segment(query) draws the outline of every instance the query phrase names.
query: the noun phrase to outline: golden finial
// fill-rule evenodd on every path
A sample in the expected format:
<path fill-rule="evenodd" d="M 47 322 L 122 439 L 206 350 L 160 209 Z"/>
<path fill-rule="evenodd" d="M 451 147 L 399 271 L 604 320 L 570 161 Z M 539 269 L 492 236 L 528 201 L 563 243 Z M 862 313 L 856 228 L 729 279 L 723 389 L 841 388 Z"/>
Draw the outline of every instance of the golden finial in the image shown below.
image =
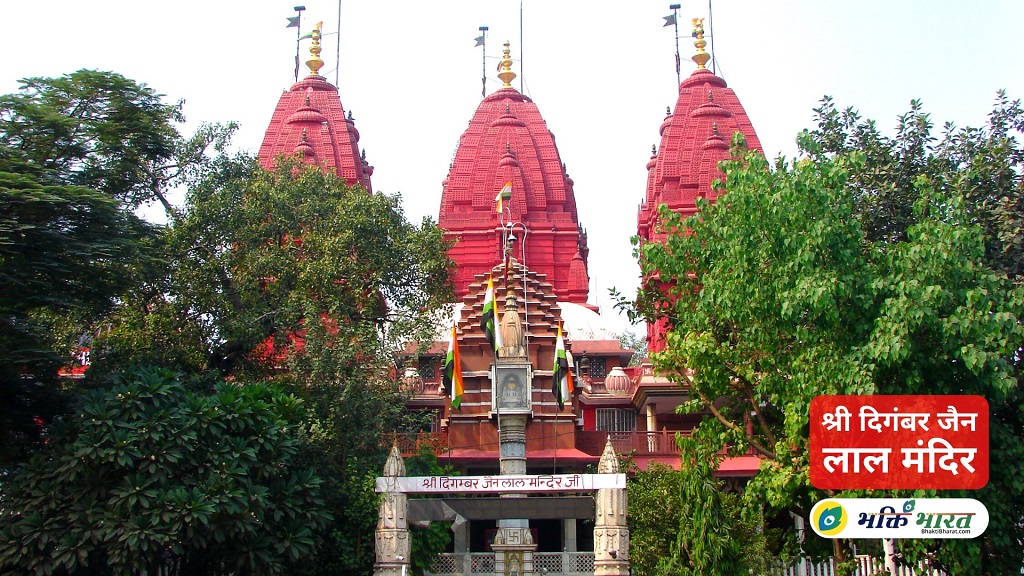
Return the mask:
<path fill-rule="evenodd" d="M 311 72 L 311 75 L 318 75 L 318 71 L 324 66 L 324 61 L 319 57 L 322 50 L 320 43 L 322 22 L 318 22 L 311 34 L 312 44 L 309 49 L 312 56 L 306 63 Z"/>
<path fill-rule="evenodd" d="M 511 81 L 516 78 L 516 74 L 511 71 L 512 61 L 510 57 L 510 44 L 507 40 L 504 44 L 503 57 L 499 65 L 499 69 L 498 78 L 502 80 L 503 84 L 503 87 L 511 87 Z"/>
<path fill-rule="evenodd" d="M 696 40 L 693 45 L 697 48 L 697 53 L 690 58 L 697 64 L 698 69 L 705 69 L 705 64 L 709 61 L 711 57 L 704 49 L 707 44 L 704 38 L 703 18 L 692 18 L 692 24 L 693 26 L 692 35 Z"/>

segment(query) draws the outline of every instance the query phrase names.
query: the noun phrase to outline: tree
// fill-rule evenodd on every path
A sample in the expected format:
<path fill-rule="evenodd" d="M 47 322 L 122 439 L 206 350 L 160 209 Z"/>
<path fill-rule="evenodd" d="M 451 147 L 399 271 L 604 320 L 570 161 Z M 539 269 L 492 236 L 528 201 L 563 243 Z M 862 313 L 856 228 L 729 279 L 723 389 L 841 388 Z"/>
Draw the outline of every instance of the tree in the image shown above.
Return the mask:
<path fill-rule="evenodd" d="M 125 291 L 139 282 L 139 270 L 154 265 L 150 260 L 159 230 L 133 216 L 134 207 L 156 200 L 171 210 L 164 191 L 208 162 L 207 148 L 222 148 L 233 127 L 202 126 L 193 138 L 181 138 L 175 124 L 181 120 L 180 105 L 165 105 L 150 88 L 114 73 L 83 70 L 62 77 L 24 79 L 19 93 L 0 96 L 0 381 L 0 447 L 0 467 L 13 466 L 63 408 L 65 398 L 55 383 L 57 368 L 69 360 L 72 343 L 122 300 Z"/>
<path fill-rule="evenodd" d="M 656 463 L 644 471 L 635 470 L 627 486 L 630 503 L 629 523 L 631 544 L 631 567 L 638 576 L 687 576 L 713 573 L 724 576 L 745 576 L 749 574 L 766 574 L 779 567 L 776 563 L 777 554 L 770 553 L 759 509 L 752 507 L 744 509 L 739 495 L 725 493 L 723 483 L 713 475 L 722 456 L 708 453 L 706 447 L 687 438 L 679 438 L 684 455 L 678 471 Z"/>
<path fill-rule="evenodd" d="M 985 196 L 1014 198 L 1020 189 L 1019 150 L 999 126 L 1020 126 L 1019 105 L 1008 117 L 1000 103 L 992 128 L 949 132 L 941 145 L 933 149 L 913 113 L 894 141 L 883 141 L 869 132 L 873 124 L 830 125 L 834 115 L 824 113 L 819 131 L 800 135 L 803 158 L 790 165 L 780 158 L 771 169 L 762 155 L 738 152 L 723 165 L 726 195 L 686 221 L 663 209 L 663 225 L 672 232 L 664 245 L 643 245 L 641 263 L 645 275 L 659 274 L 670 294 L 645 286 L 637 300 L 650 319 L 666 309 L 672 326 L 665 351 L 654 355 L 655 367 L 689 389 L 695 398 L 681 409 L 711 414 L 695 431 L 695 439 L 711 449 L 754 450 L 766 460 L 746 491 L 747 505 L 768 505 L 768 517 L 789 510 L 805 515 L 822 495 L 810 487 L 807 478 L 808 404 L 818 394 L 981 394 L 993 405 L 992 476 L 987 489 L 971 494 L 987 504 L 994 520 L 982 542 L 926 542 L 935 560 L 958 573 L 999 574 L 1019 570 L 1023 485 L 1020 458 L 1001 459 L 1021 454 L 1021 416 L 1017 378 L 1024 331 L 1024 293 L 1001 258 L 1012 253 L 1012 232 L 991 224 L 1016 203 L 978 200 L 979 181 L 984 181 Z M 888 172 L 879 158 L 900 158 Z M 853 137 L 860 147 L 836 145 Z M 977 179 L 978 174 L 999 174 L 1001 178 Z M 809 550 L 824 543 L 810 538 Z"/>
<path fill-rule="evenodd" d="M 421 421 L 405 411 L 406 396 L 397 385 L 394 354 L 406 346 L 431 340 L 439 308 L 451 299 L 445 243 L 439 229 L 428 220 L 417 226 L 406 221 L 397 196 L 372 195 L 316 168 L 285 160 L 277 171 L 263 171 L 251 157 L 220 158 L 214 168 L 194 179 L 183 207 L 161 246 L 167 265 L 127 298 L 125 306 L 110 318 L 110 327 L 97 341 L 94 368 L 99 375 L 139 358 L 191 372 L 220 374 L 241 383 L 272 381 L 305 400 L 308 440 L 302 458 L 325 479 L 321 493 L 334 519 L 323 527 L 321 553 L 300 569 L 308 573 L 369 573 L 374 560 L 373 539 L 378 504 L 371 480 L 379 475 L 387 455 L 385 440 L 390 432 L 420 429 Z"/>
<path fill-rule="evenodd" d="M 637 366 L 648 358 L 647 342 L 646 337 L 638 334 L 632 330 L 626 330 L 620 335 L 619 340 L 620 345 L 625 349 L 632 350 L 633 354 L 629 361 L 629 366 Z M 621 297 L 613 290 L 613 296 L 621 301 Z"/>
<path fill-rule="evenodd" d="M 188 139 L 181 136 L 176 126 L 183 121 L 182 102 L 166 105 L 152 88 L 112 72 L 80 70 L 58 78 L 24 78 L 18 93 L 0 96 L 0 139 L 5 143 L 0 150 L 0 166 L 19 166 L 17 172 L 27 174 L 44 185 L 76 185 L 96 190 L 132 208 L 157 200 L 171 216 L 174 211 L 165 191 L 181 178 L 195 173 L 196 167 L 207 161 L 206 152 L 209 146 L 222 150 L 236 126 L 203 125 Z"/>
<path fill-rule="evenodd" d="M 0 501 L 0 568 L 36 574 L 220 574 L 243 573 L 279 574 L 312 554 L 316 531 L 328 520 L 319 497 L 320 480 L 309 468 L 296 465 L 301 445 L 301 402 L 271 386 L 219 384 L 210 395 L 188 392 L 183 382 L 165 369 L 143 368 L 118 376 L 110 389 L 87 394 L 79 412 L 5 488 Z"/>
<path fill-rule="evenodd" d="M 0 405 L 0 445 L 5 446 L 0 457 L 0 465 L 8 465 L 24 456 L 22 452 L 41 431 L 40 425 L 60 410 L 60 395 L 54 383 L 58 367 L 67 360 L 62 340 L 75 320 L 87 321 L 111 309 L 114 297 L 125 288 L 130 265 L 138 260 L 149 229 L 129 213 L 121 210 L 116 201 L 96 191 L 76 186 L 44 186 L 25 175 L 0 171 Z"/>

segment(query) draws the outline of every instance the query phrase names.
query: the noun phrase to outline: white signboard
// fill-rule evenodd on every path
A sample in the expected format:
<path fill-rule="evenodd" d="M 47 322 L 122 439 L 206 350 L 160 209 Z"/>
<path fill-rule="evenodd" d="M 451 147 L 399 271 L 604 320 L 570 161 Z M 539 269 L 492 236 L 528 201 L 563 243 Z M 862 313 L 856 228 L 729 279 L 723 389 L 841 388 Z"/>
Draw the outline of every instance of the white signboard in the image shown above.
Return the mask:
<path fill-rule="evenodd" d="M 432 493 L 441 494 L 486 493 L 568 492 L 591 491 L 602 489 L 624 489 L 626 485 L 625 474 L 563 474 L 561 475 L 507 475 L 485 476 L 439 476 L 417 477 L 377 477 L 375 487 L 377 492 Z"/>

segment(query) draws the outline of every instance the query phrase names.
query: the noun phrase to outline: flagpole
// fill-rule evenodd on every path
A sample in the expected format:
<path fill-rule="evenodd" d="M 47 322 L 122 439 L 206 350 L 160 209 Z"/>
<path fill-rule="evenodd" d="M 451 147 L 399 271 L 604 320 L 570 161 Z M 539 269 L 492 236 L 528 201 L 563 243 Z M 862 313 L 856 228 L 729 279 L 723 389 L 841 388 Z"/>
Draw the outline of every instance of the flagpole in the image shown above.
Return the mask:
<path fill-rule="evenodd" d="M 294 82 L 297 84 L 300 64 L 300 53 L 301 31 L 301 15 L 305 8 L 303 5 L 294 6 L 294 9 L 297 13 L 297 21 L 298 25 L 296 26 L 297 30 L 295 62 L 294 75 Z"/>
<path fill-rule="evenodd" d="M 557 442 L 558 434 L 557 421 L 559 413 L 561 410 L 558 400 L 561 394 L 561 382 L 558 383 L 559 388 L 559 392 L 556 396 L 554 426 L 554 445 L 553 468 L 553 474 L 557 474 L 557 449 L 558 451 Z M 562 331 L 562 322 L 560 318 L 558 325 L 558 334 L 561 335 Z M 558 363 L 557 340 L 556 342 L 555 361 L 554 363 Z"/>
<path fill-rule="evenodd" d="M 710 46 L 709 46 L 712 58 L 711 60 L 712 70 L 712 74 L 717 74 L 716 67 L 715 51 L 713 45 L 714 37 L 713 30 L 712 9 L 711 0 L 708 0 L 708 25 L 710 40 Z"/>
<path fill-rule="evenodd" d="M 523 44 L 523 3 L 522 0 L 520 2 L 520 72 L 519 76 L 521 85 L 520 89 L 520 93 L 525 93 L 524 88 L 524 66 L 525 54 Z"/>
<path fill-rule="evenodd" d="M 340 42 L 341 36 L 340 32 L 341 18 L 341 0 L 339 0 L 338 6 L 337 27 L 336 57 L 336 79 L 335 86 L 340 88 Z"/>
<path fill-rule="evenodd" d="M 673 16 L 675 32 L 675 47 L 676 49 L 675 56 L 677 79 L 677 85 L 681 83 L 680 60 L 678 24 L 678 11 L 682 6 L 679 4 L 671 4 L 669 8 L 673 10 Z"/>
<path fill-rule="evenodd" d="M 486 37 L 489 26 L 480 26 L 479 30 L 483 39 L 482 44 L 483 49 L 482 66 L 482 87 L 481 98 L 486 98 Z"/>

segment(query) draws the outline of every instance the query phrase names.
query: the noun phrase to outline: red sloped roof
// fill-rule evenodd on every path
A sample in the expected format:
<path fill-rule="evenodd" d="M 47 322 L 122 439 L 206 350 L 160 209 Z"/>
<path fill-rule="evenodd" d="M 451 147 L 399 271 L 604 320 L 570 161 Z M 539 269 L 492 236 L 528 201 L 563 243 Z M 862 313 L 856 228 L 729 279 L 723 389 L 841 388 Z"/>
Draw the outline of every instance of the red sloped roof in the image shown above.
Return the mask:
<path fill-rule="evenodd" d="M 259 160 L 264 168 L 273 170 L 275 161 L 280 155 L 289 156 L 299 155 L 305 162 L 317 165 L 332 171 L 350 184 L 359 184 L 372 191 L 370 177 L 373 170 L 360 154 L 358 147 L 359 134 L 351 117 L 347 118 L 338 94 L 338 89 L 319 75 L 310 75 L 296 83 L 287 91 L 282 94 L 272 117 L 259 152 Z"/>
<path fill-rule="evenodd" d="M 696 198 L 704 197 L 714 201 L 718 194 L 710 188 L 712 181 L 722 176 L 716 165 L 728 157 L 729 144 L 735 131 L 743 134 L 750 149 L 760 150 L 761 146 L 750 120 L 734 91 L 728 87 L 725 81 L 706 69 L 697 69 L 680 84 L 678 98 L 674 109 L 665 119 L 660 128 L 661 142 L 656 154 L 647 165 L 649 171 L 646 195 L 638 216 L 638 233 L 646 241 L 659 241 L 664 237 L 655 230 L 658 205 L 667 203 L 674 211 L 687 215 L 696 213 Z"/>
<path fill-rule="evenodd" d="M 454 282 L 457 298 L 465 295 L 475 274 L 488 271 L 502 260 L 501 225 L 495 209 L 495 197 L 506 183 L 512 182 L 512 198 L 504 204 L 511 212 L 505 216 L 505 221 L 522 222 L 528 229 L 525 262 L 529 269 L 545 275 L 559 300 L 585 304 L 588 294 L 586 235 L 579 226 L 573 183 L 562 164 L 553 136 L 533 100 L 507 86 L 489 95 L 481 102 L 462 136 L 448 175 L 444 181 L 438 222 L 458 242 L 448 255 L 456 262 Z M 517 228 L 516 235 L 520 241 L 515 247 L 515 256 L 522 260 L 522 230 Z"/>

